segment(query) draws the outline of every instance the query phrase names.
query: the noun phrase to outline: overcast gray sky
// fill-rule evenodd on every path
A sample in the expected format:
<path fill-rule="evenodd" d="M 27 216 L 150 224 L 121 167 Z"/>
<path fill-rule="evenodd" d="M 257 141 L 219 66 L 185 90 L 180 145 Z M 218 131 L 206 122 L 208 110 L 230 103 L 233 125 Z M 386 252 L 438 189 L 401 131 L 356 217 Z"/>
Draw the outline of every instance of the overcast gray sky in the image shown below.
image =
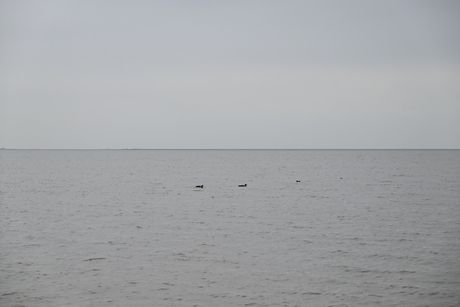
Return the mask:
<path fill-rule="evenodd" d="M 381 1 L 359 0 L 314 1 L 300 0 L 165 1 L 45 0 L 38 1 L 2 0 L 0 4 L 0 147 L 9 148 L 284 148 L 326 149 L 343 148 L 460 148 L 460 1 L 424 0 Z"/>

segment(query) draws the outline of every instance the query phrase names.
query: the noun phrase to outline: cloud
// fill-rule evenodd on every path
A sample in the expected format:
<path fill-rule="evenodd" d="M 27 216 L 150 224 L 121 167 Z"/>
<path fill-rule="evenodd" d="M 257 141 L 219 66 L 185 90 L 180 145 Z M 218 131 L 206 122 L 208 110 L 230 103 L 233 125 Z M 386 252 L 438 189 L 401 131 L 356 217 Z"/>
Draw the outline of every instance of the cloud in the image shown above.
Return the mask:
<path fill-rule="evenodd" d="M 28 148 L 112 148 L 135 147 L 158 148 L 337 148 L 459 147 L 459 120 L 460 43 L 457 38 L 460 22 L 457 18 L 460 6 L 452 2 L 407 1 L 400 3 L 357 1 L 250 1 L 191 2 L 107 1 L 3 1 L 2 5 L 0 61 L 0 146 Z"/>

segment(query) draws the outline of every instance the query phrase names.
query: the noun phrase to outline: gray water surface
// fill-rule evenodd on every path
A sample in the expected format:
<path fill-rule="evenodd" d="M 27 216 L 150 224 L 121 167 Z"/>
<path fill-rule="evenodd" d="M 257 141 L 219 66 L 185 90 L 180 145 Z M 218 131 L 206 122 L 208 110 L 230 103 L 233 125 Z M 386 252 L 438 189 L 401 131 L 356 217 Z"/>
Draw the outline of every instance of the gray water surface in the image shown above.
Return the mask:
<path fill-rule="evenodd" d="M 460 306 L 460 150 L 454 150 L 162 150 L 1 150 L 0 154 L 1 172 L 0 306 L 287 306 Z M 194 187 L 203 184 L 203 189 Z"/>

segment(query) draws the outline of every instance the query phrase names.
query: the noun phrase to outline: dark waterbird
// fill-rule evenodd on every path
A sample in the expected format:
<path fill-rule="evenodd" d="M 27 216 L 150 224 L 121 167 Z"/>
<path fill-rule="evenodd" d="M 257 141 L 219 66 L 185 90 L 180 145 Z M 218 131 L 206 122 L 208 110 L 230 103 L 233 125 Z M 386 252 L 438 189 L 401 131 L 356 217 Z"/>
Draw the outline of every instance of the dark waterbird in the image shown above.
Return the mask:
<path fill-rule="evenodd" d="M 203 190 L 204 186 L 205 185 L 197 185 L 196 188 L 202 188 Z"/>
<path fill-rule="evenodd" d="M 238 185 L 238 187 L 246 187 L 248 185 L 246 184 L 242 185 Z"/>

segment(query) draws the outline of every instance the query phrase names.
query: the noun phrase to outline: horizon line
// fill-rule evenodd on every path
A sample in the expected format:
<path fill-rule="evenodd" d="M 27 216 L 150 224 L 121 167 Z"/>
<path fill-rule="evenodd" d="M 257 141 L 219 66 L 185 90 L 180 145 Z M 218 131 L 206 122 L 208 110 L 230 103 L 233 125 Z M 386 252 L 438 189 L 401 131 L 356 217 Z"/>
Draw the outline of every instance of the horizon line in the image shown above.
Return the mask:
<path fill-rule="evenodd" d="M 0 150 L 96 150 L 158 150 L 460 150 L 460 148 L 0 148 Z"/>

